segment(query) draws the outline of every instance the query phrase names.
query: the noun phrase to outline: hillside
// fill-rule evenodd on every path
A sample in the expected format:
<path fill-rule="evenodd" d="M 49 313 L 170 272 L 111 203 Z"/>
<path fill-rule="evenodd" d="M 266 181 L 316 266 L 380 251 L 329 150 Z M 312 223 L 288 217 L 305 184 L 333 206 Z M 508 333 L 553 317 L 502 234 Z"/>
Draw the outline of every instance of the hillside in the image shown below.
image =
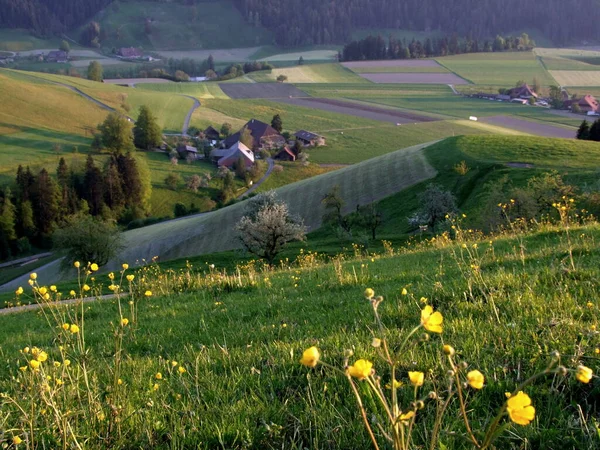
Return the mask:
<path fill-rule="evenodd" d="M 5 427 L 11 430 L 0 442 L 30 438 L 30 423 L 37 442 L 61 446 L 60 424 L 68 423 L 76 438 L 86 435 L 86 449 L 105 449 L 108 435 L 112 447 L 230 448 L 235 449 L 283 448 L 366 449 L 371 445 L 345 375 L 322 365 L 310 370 L 299 363 L 303 350 L 314 345 L 320 349 L 322 360 L 341 370 L 347 349 L 353 349 L 349 365 L 361 358 L 370 360 L 384 387 L 392 377 L 380 351 L 371 345 L 373 337 L 388 338 L 393 350 L 418 322 L 424 301 L 444 315 L 442 336 L 431 332 L 427 340 L 421 327 L 405 351 L 394 354 L 400 406 L 408 408 L 417 390 L 411 386 L 407 371 L 425 372 L 424 383 L 417 394 L 425 399 L 424 408 L 417 411 L 413 437 L 415 445 L 427 448 L 436 412 L 436 401 L 426 397 L 432 390 L 445 400 L 447 364 L 441 350 L 443 342 L 456 348 L 456 358 L 485 375 L 483 390 L 465 389 L 471 424 L 478 436 L 506 400 L 505 392 L 526 391 L 535 407 L 535 419 L 527 426 L 512 424 L 507 415 L 500 417 L 504 430 L 495 444 L 502 449 L 534 448 L 597 449 L 598 439 L 596 428 L 573 424 L 574 416 L 590 424 L 597 412 L 598 333 L 597 289 L 600 228 L 597 224 L 573 228 L 571 247 L 562 227 L 543 226 L 526 234 L 421 244 L 417 249 L 389 248 L 387 253 L 325 262 L 310 254 L 289 269 L 265 271 L 254 265 L 239 267 L 231 277 L 204 264 L 199 275 L 188 268 L 169 273 L 156 266 L 134 274 L 134 298 L 87 303 L 85 308 L 61 307 L 54 309 L 55 318 L 32 312 L 0 316 L 0 337 L 5 361 L 0 366 L 1 405 Z M 457 399 L 450 403 L 440 439 L 447 448 L 462 448 L 464 431 Z M 388 332 L 379 331 L 363 293 L 368 286 L 385 299 L 377 309 Z M 520 388 L 520 382 L 552 365 L 554 351 L 559 351 L 567 376 L 550 373 Z M 34 345 L 49 355 L 38 373 L 26 369 Z M 578 363 L 590 367 L 595 375 L 588 385 L 577 381 L 574 376 Z M 357 383 L 370 415 L 376 413 L 375 401 L 368 401 L 366 381 Z M 51 400 L 57 414 L 44 414 L 38 404 Z M 39 384 L 49 387 L 34 397 L 25 394 Z M 574 255 L 575 271 L 565 270 L 570 250 Z M 79 324 L 75 334 L 63 331 L 62 324 Z M 55 279 L 37 276 L 41 287 Z M 109 283 L 107 276 L 98 274 L 95 283 Z M 375 436 L 384 443 L 383 434 L 375 430 Z M 35 413 L 25 416 L 18 407 Z M 147 289 L 153 296 L 142 296 Z"/>

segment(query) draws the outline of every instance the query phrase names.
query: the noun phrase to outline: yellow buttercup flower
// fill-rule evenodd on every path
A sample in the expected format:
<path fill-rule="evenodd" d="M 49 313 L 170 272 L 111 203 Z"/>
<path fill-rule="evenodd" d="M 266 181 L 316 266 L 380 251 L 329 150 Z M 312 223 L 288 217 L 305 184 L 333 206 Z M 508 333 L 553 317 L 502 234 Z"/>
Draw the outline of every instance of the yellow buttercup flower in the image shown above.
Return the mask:
<path fill-rule="evenodd" d="M 90 270 L 93 271 L 98 271 L 99 269 L 98 265 L 96 263 L 92 263 L 90 266 Z"/>
<path fill-rule="evenodd" d="M 37 273 L 31 273 L 30 275 L 30 279 L 32 280 L 36 280 L 37 278 Z"/>
<path fill-rule="evenodd" d="M 40 370 L 39 369 L 41 363 L 38 361 L 34 359 L 30 361 L 29 364 L 30 365 L 32 369 L 36 370 Z"/>
<path fill-rule="evenodd" d="M 152 292 L 150 290 L 146 290 L 148 291 L 145 291 L 144 295 L 147 297 L 151 297 L 152 296 Z"/>
<path fill-rule="evenodd" d="M 29 347 L 25 347 L 23 350 L 24 353 L 29 353 L 30 349 Z"/>
<path fill-rule="evenodd" d="M 90 287 L 86 284 L 84 284 L 82 288 L 84 292 L 85 290 L 86 292 L 90 290 Z"/>
<path fill-rule="evenodd" d="M 79 333 L 80 329 L 79 328 L 76 324 L 71 324 L 70 328 L 70 332 L 73 334 L 75 334 Z"/>
<path fill-rule="evenodd" d="M 507 401 L 507 409 L 510 419 L 514 422 L 520 425 L 527 425 L 535 418 L 535 409 L 531 404 L 531 400 L 529 396 L 520 390 L 517 395 L 511 396 Z"/>
<path fill-rule="evenodd" d="M 12 441 L 14 445 L 18 445 L 22 443 L 22 439 L 18 436 L 13 436 Z"/>
<path fill-rule="evenodd" d="M 576 379 L 580 382 L 588 384 L 591 379 L 593 375 L 593 370 L 585 366 L 581 365 L 580 364 L 577 368 Z"/>
<path fill-rule="evenodd" d="M 46 361 L 48 357 L 47 353 L 43 351 L 39 351 L 36 355 L 34 355 L 37 361 L 41 362 L 45 362 Z"/>
<path fill-rule="evenodd" d="M 70 293 L 70 295 L 74 297 L 75 295 L 76 297 L 76 292 L 73 290 L 71 290 Z"/>
<path fill-rule="evenodd" d="M 74 263 L 74 267 L 76 268 L 80 268 L 80 263 L 79 261 L 75 261 Z"/>
<path fill-rule="evenodd" d="M 129 282 L 133 281 L 135 277 L 133 274 L 129 274 L 131 275 L 127 275 L 126 278 Z"/>
<path fill-rule="evenodd" d="M 186 369 L 184 367 L 180 366 L 179 365 L 178 371 L 180 374 L 184 374 L 186 371 Z"/>
<path fill-rule="evenodd" d="M 70 325 L 68 323 L 64 323 L 62 326 L 63 330 L 67 331 L 68 329 L 69 331 Z"/>
<path fill-rule="evenodd" d="M 57 287 L 55 285 L 51 285 L 50 287 L 50 291 L 55 292 L 57 291 Z"/>
<path fill-rule="evenodd" d="M 313 346 L 304 351 L 300 363 L 308 367 L 315 368 L 320 358 L 320 353 L 317 347 Z"/>
<path fill-rule="evenodd" d="M 407 422 L 413 417 L 415 416 L 415 412 L 414 411 L 410 411 L 408 412 L 400 415 L 400 419 L 401 421 L 406 423 Z"/>
<path fill-rule="evenodd" d="M 408 374 L 410 380 L 413 385 L 413 386 L 418 387 L 423 385 L 424 381 L 424 374 L 423 372 L 413 371 L 415 372 L 409 371 Z"/>
<path fill-rule="evenodd" d="M 123 383 L 122 379 L 119 378 L 117 381 L 118 386 L 119 385 L 122 385 Z"/>
<path fill-rule="evenodd" d="M 57 361 L 56 361 L 53 363 L 55 368 L 56 366 L 57 368 L 61 366 L 61 362 Z"/>
<path fill-rule="evenodd" d="M 178 364 L 178 362 L 176 361 L 171 361 L 171 365 L 172 367 L 176 367 Z"/>
<path fill-rule="evenodd" d="M 163 378 L 162 374 L 159 371 L 157 374 L 156 372 L 155 378 L 158 380 L 162 380 Z"/>
<path fill-rule="evenodd" d="M 117 285 L 112 284 L 108 286 L 108 289 L 112 291 L 116 291 L 118 289 L 118 285 Z"/>
<path fill-rule="evenodd" d="M 48 293 L 44 294 L 43 298 L 46 300 L 49 300 L 50 299 L 50 295 L 51 294 Z"/>
<path fill-rule="evenodd" d="M 408 295 L 408 292 L 406 288 L 403 288 L 401 292 L 401 295 L 405 296 Z"/>
<path fill-rule="evenodd" d="M 126 318 L 123 318 L 121 321 L 121 325 L 123 326 L 127 326 L 129 322 L 130 321 Z"/>
<path fill-rule="evenodd" d="M 27 366 L 21 366 L 19 369 L 19 370 L 24 372 L 27 371 Z"/>
<path fill-rule="evenodd" d="M 373 365 L 370 361 L 362 359 L 358 359 L 360 360 L 355 361 L 354 365 L 348 367 L 348 371 L 349 375 L 360 380 L 363 380 L 371 374 Z"/>
<path fill-rule="evenodd" d="M 433 312 L 433 308 L 428 304 L 421 312 L 421 323 L 424 327 L 427 330 L 434 333 L 442 333 L 442 329 L 443 317 L 440 312 Z"/>
<path fill-rule="evenodd" d="M 367 288 L 364 292 L 364 294 L 367 299 L 371 299 L 374 295 L 375 293 L 373 289 L 369 288 Z"/>
<path fill-rule="evenodd" d="M 22 287 L 20 287 L 15 291 L 16 295 L 20 295 L 24 293 L 22 292 L 24 292 Z"/>
<path fill-rule="evenodd" d="M 478 370 L 474 370 L 467 373 L 467 379 L 468 383 L 472 388 L 477 389 L 482 389 L 484 384 L 485 378 L 483 374 L 479 371 Z"/>
<path fill-rule="evenodd" d="M 33 279 L 29 279 L 31 280 L 28 280 L 28 284 L 31 286 L 35 285 L 34 284 L 34 280 Z"/>
<path fill-rule="evenodd" d="M 123 270 L 127 270 L 129 267 L 130 266 L 126 263 L 123 263 L 122 266 Z"/>
<path fill-rule="evenodd" d="M 153 389 L 155 391 L 157 391 L 159 389 L 159 385 L 158 384 L 154 384 Z"/>
<path fill-rule="evenodd" d="M 64 365 L 66 366 L 70 366 L 71 362 L 71 361 L 67 359 L 65 360 L 64 361 Z"/>
<path fill-rule="evenodd" d="M 455 354 L 455 350 L 452 346 L 448 345 L 444 345 L 443 348 L 444 355 L 445 354 L 449 356 L 453 356 Z"/>
<path fill-rule="evenodd" d="M 113 272 L 112 272 L 108 274 L 109 279 L 114 280 L 114 276 L 115 277 Z"/>
<path fill-rule="evenodd" d="M 45 287 L 40 287 L 38 291 L 43 297 L 47 292 L 47 288 Z"/>

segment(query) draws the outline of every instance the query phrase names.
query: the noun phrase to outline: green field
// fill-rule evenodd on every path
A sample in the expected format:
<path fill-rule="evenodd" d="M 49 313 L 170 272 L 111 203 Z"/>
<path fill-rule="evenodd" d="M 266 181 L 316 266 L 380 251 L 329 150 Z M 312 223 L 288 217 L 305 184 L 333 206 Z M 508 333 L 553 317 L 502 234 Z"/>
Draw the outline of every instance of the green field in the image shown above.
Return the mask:
<path fill-rule="evenodd" d="M 532 52 L 504 52 L 502 53 L 488 53 L 468 54 L 436 58 L 436 61 L 453 72 L 475 84 L 482 84 L 508 86 L 512 87 L 520 80 L 531 83 L 535 77 L 542 86 L 557 84 Z"/>
<path fill-rule="evenodd" d="M 285 68 L 274 69 L 268 77 L 271 81 L 275 81 L 279 75 L 284 75 L 288 77 L 287 82 L 292 83 L 360 83 L 369 84 L 369 82 L 337 63 L 323 64 L 297 66 Z"/>
<path fill-rule="evenodd" d="M 159 3 L 139 1 L 115 2 L 94 18 L 99 22 L 107 36 L 101 45 L 108 48 L 133 46 L 142 47 L 147 50 L 221 49 L 239 47 L 248 47 L 271 43 L 271 33 L 265 29 L 252 26 L 246 21 L 230 1 L 208 2 L 190 6 L 174 3 L 167 8 Z M 146 33 L 144 22 L 148 17 L 154 20 L 150 25 L 150 34 Z M 78 36 L 82 29 L 74 31 Z"/>
<path fill-rule="evenodd" d="M 381 66 L 375 66 L 373 67 L 357 67 L 350 69 L 354 72 L 358 74 L 381 73 L 449 73 L 450 71 L 442 66 L 434 67 L 412 67 L 408 66 L 404 67 L 400 66 L 387 66 L 389 67 Z"/>
<path fill-rule="evenodd" d="M 199 99 L 207 99 L 211 98 L 224 99 L 228 98 L 222 91 L 217 83 L 204 82 L 202 83 L 141 83 L 136 85 L 136 89 L 144 91 L 146 90 L 151 91 L 173 94 L 187 95 L 195 97 Z"/>
<path fill-rule="evenodd" d="M 27 51 L 41 49 L 57 48 L 60 44 L 60 39 L 55 38 L 47 40 L 34 37 L 27 30 L 11 29 L 0 29 L 0 50 L 15 52 Z"/>
<path fill-rule="evenodd" d="M 600 71 L 598 70 L 593 71 L 587 70 L 580 71 L 574 70 L 552 70 L 550 72 L 560 86 L 586 86 L 596 87 L 600 86 Z"/>

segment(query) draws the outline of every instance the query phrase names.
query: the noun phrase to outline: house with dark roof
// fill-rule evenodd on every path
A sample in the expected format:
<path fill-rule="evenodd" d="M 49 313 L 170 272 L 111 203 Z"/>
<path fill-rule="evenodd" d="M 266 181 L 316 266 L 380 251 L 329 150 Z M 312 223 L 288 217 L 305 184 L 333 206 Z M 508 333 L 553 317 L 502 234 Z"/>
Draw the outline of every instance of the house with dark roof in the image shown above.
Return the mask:
<path fill-rule="evenodd" d="M 119 57 L 126 58 L 135 59 L 142 58 L 143 54 L 142 50 L 133 47 L 130 47 L 126 48 L 120 48 L 117 53 Z"/>
<path fill-rule="evenodd" d="M 250 130 L 250 133 L 253 139 L 252 150 L 256 152 L 263 149 L 267 149 L 276 148 L 284 146 L 286 142 L 284 137 L 279 132 L 269 125 L 256 119 L 252 119 L 244 125 L 241 130 L 225 139 L 222 144 L 224 148 L 229 148 L 240 140 L 242 132 L 246 129 Z"/>
<path fill-rule="evenodd" d="M 289 161 L 293 162 L 296 161 L 296 156 L 294 152 L 290 148 L 286 146 L 279 152 L 275 155 L 273 157 L 274 160 L 283 161 Z"/>
<path fill-rule="evenodd" d="M 46 57 L 46 62 L 61 63 L 66 63 L 68 60 L 68 55 L 66 52 L 62 51 L 58 50 L 60 51 L 50 51 Z"/>
<path fill-rule="evenodd" d="M 588 113 L 589 112 L 599 112 L 600 103 L 596 100 L 594 96 L 587 94 L 577 102 L 582 112 Z"/>
<path fill-rule="evenodd" d="M 184 158 L 199 159 L 199 154 L 197 148 L 184 144 L 179 144 L 176 149 L 180 157 Z"/>
<path fill-rule="evenodd" d="M 214 140 L 219 140 L 220 138 L 220 134 L 216 129 L 211 126 L 208 127 L 208 128 L 204 130 L 204 134 L 206 139 L 213 141 Z"/>
<path fill-rule="evenodd" d="M 327 144 L 324 137 L 308 131 L 302 130 L 296 132 L 294 136 L 306 147 L 310 146 L 312 147 L 319 146 L 323 146 Z"/>
<path fill-rule="evenodd" d="M 240 159 L 244 161 L 246 168 L 250 167 L 254 164 L 255 160 L 254 153 L 244 144 L 238 141 L 228 150 L 226 154 L 219 159 L 217 163 L 219 167 L 224 166 L 230 168 L 237 164 Z"/>
<path fill-rule="evenodd" d="M 517 98 L 523 99 L 536 98 L 538 97 L 537 93 L 526 83 L 521 86 L 510 89 L 507 93 L 512 99 Z"/>

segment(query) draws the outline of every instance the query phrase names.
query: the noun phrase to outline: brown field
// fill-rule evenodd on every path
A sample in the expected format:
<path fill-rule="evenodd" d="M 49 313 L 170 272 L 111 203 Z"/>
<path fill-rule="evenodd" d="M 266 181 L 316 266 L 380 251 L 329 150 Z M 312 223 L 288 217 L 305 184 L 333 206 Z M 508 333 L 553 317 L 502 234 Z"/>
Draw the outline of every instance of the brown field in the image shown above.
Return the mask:
<path fill-rule="evenodd" d="M 307 97 L 307 94 L 294 86 L 289 84 L 279 83 L 222 83 L 218 85 L 226 95 L 233 99 L 273 99 L 297 97 Z"/>
<path fill-rule="evenodd" d="M 481 119 L 482 122 L 519 131 L 538 136 L 553 138 L 560 138 L 575 139 L 576 129 L 571 130 L 564 128 L 518 119 L 514 117 L 500 116 L 494 116 Z"/>
<path fill-rule="evenodd" d="M 469 84 L 467 81 L 454 74 L 448 73 L 376 73 L 374 74 L 360 74 L 360 76 L 374 83 L 381 84 L 447 84 L 460 85 Z"/>
<path fill-rule="evenodd" d="M 335 99 L 313 98 L 284 98 L 278 100 L 279 102 L 337 113 L 384 122 L 399 124 L 405 124 L 423 122 L 431 122 L 437 120 L 432 118 L 417 114 L 401 111 L 396 111 L 392 109 L 356 103 Z"/>
<path fill-rule="evenodd" d="M 367 67 L 441 67 L 436 61 L 432 60 L 382 60 L 380 61 L 355 61 L 342 63 L 342 65 L 350 69 L 356 68 Z"/>

